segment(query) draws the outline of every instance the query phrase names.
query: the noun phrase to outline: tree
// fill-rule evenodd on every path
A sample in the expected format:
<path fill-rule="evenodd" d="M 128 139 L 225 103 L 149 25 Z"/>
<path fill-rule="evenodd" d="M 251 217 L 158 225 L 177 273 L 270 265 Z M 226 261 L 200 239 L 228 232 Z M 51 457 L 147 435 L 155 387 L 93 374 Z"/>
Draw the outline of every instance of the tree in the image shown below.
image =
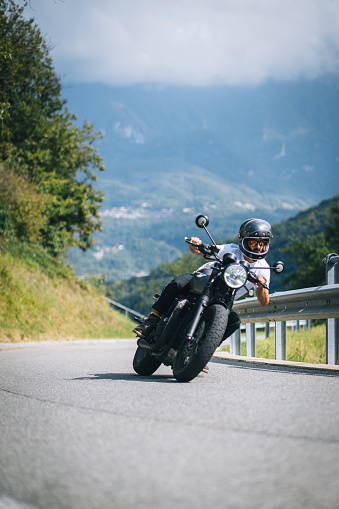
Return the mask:
<path fill-rule="evenodd" d="M 333 206 L 329 208 L 330 216 L 330 224 L 325 225 L 325 232 L 328 243 L 329 249 L 339 254 L 339 206 Z"/>
<path fill-rule="evenodd" d="M 294 289 L 324 285 L 326 282 L 325 268 L 321 261 L 331 252 L 339 253 L 339 206 L 329 207 L 330 220 L 330 224 L 325 225 L 325 231 L 317 235 L 308 236 L 304 239 L 297 238 L 291 242 L 284 252 L 290 255 L 297 263 L 298 269 L 290 274 L 284 279 L 288 289 Z"/>
<path fill-rule="evenodd" d="M 54 72 L 48 48 L 33 20 L 26 21 L 23 17 L 23 8 L 19 8 L 12 0 L 0 0 L 0 61 L 1 67 L 0 82 L 1 136 L 1 153 L 5 158 L 13 142 L 16 146 L 20 146 L 28 139 L 39 138 L 39 126 L 41 121 L 52 116 L 57 111 L 61 109 L 63 104 L 61 97 L 61 82 Z"/>
<path fill-rule="evenodd" d="M 96 179 L 95 170 L 104 171 L 103 162 L 93 145 L 102 135 L 94 131 L 94 126 L 86 121 L 81 129 L 76 126 L 76 116 L 70 113 L 61 95 L 61 83 L 54 71 L 48 47 L 33 19 L 27 21 L 23 17 L 23 8 L 18 7 L 13 0 L 0 0 L 0 160 L 18 176 L 34 186 L 36 192 L 45 196 L 45 216 L 39 237 L 41 244 L 57 255 L 69 247 L 77 245 L 83 249 L 93 246 L 92 234 L 101 228 L 99 209 L 103 199 L 103 194 L 94 188 L 93 183 Z"/>

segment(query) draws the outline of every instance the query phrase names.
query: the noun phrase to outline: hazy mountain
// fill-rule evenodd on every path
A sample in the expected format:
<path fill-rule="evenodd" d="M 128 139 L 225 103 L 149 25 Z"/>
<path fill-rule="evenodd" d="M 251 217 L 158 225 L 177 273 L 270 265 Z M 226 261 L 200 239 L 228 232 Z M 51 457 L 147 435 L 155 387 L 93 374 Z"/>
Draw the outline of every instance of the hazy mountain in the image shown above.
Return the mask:
<path fill-rule="evenodd" d="M 99 176 L 98 185 L 106 194 L 103 210 L 105 232 L 97 236 L 97 248 L 86 254 L 72 251 L 70 257 L 80 274 L 88 272 L 109 273 L 108 279 L 123 279 L 135 274 L 145 273 L 167 259 L 173 260 L 186 248 L 182 237 L 195 233 L 194 219 L 197 213 L 205 212 L 213 219 L 214 231 L 224 238 L 232 235 L 242 220 L 250 216 L 262 216 L 272 222 L 283 220 L 336 194 L 338 190 L 339 146 L 339 78 L 328 77 L 313 81 L 289 83 L 268 83 L 259 87 L 212 87 L 208 88 L 140 86 L 128 87 L 111 87 L 89 84 L 74 84 L 63 90 L 70 108 L 81 121 L 86 118 L 105 134 L 98 147 L 105 160 L 106 172 Z"/>

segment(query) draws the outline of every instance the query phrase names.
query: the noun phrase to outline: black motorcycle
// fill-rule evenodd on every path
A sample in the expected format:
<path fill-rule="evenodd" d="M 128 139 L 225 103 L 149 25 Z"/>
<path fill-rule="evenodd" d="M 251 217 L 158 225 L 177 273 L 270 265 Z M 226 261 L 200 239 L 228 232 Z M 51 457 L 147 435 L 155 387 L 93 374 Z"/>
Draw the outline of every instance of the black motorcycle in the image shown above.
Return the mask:
<path fill-rule="evenodd" d="M 200 373 L 210 360 L 222 341 L 237 291 L 245 285 L 247 281 L 259 284 L 266 288 L 250 270 L 250 264 L 244 260 L 240 260 L 232 253 L 225 254 L 222 259 L 218 257 L 218 248 L 207 229 L 209 221 L 207 216 L 199 215 L 196 219 L 196 226 L 204 229 L 211 240 L 211 244 L 200 244 L 199 249 L 207 260 L 216 262 L 212 268 L 205 268 L 194 273 L 188 295 L 177 298 L 170 309 L 160 320 L 156 328 L 144 342 L 140 337 L 133 362 L 133 367 L 136 373 L 143 376 L 150 376 L 159 368 L 162 363 L 167 366 L 172 366 L 174 378 L 180 382 L 188 382 L 194 379 Z M 279 261 L 270 267 L 276 275 L 284 270 L 284 263 Z M 193 244 L 189 238 L 185 238 L 185 242 Z M 137 322 L 141 323 L 139 319 L 135 318 Z"/>

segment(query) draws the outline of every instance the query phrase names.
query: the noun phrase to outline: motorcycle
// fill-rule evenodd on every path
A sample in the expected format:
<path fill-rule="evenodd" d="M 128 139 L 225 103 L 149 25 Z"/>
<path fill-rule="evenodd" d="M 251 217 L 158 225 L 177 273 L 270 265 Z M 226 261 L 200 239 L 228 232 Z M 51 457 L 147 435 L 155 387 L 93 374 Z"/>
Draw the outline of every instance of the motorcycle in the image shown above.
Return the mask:
<path fill-rule="evenodd" d="M 141 338 L 138 339 L 138 346 L 133 361 L 133 367 L 136 373 L 143 376 L 151 376 L 162 364 L 172 367 L 174 378 L 180 382 L 188 382 L 197 377 L 210 360 L 222 341 L 237 291 L 249 281 L 267 288 L 250 269 L 250 264 L 244 260 L 240 260 L 232 253 L 226 253 L 221 259 L 218 255 L 218 248 L 207 228 L 209 221 L 208 216 L 200 215 L 195 220 L 197 227 L 204 229 L 212 244 L 200 243 L 199 248 L 205 259 L 215 262 L 212 268 L 204 268 L 194 272 L 189 291 L 186 296 L 179 296 L 167 312 L 159 321 L 156 328 L 151 332 L 146 341 Z M 280 261 L 267 269 L 272 269 L 275 274 L 281 273 L 284 269 L 284 263 Z M 194 245 L 187 236 L 184 241 Z M 142 323 L 138 318 L 133 317 L 138 323 Z"/>

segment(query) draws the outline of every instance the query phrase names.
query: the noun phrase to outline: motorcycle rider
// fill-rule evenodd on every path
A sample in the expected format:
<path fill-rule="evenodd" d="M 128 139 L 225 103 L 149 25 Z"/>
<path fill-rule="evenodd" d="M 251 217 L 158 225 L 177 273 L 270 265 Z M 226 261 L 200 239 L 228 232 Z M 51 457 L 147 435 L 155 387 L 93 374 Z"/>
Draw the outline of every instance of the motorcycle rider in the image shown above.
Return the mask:
<path fill-rule="evenodd" d="M 239 228 L 238 239 L 238 244 L 228 244 L 216 245 L 219 249 L 218 255 L 221 259 L 225 253 L 234 253 L 238 259 L 247 261 L 250 265 L 252 274 L 256 276 L 258 280 L 268 286 L 270 281 L 270 273 L 269 266 L 265 259 L 269 248 L 270 239 L 273 237 L 270 224 L 265 220 L 254 218 L 250 218 L 243 222 Z M 141 339 L 138 341 L 147 341 L 148 336 L 156 326 L 162 315 L 165 314 L 175 299 L 180 295 L 187 295 L 193 275 L 191 274 L 184 274 L 174 278 L 163 290 L 158 300 L 152 307 L 150 316 L 145 319 L 143 323 L 134 328 L 133 331 Z M 269 304 L 269 290 L 257 284 L 248 281 L 245 287 L 240 288 L 236 295 L 237 299 L 246 293 L 255 286 L 257 290 L 257 298 L 262 306 Z M 241 321 L 239 316 L 233 309 L 230 313 L 227 327 L 222 342 L 235 332 L 240 326 Z M 188 248 L 192 253 L 204 256 L 199 250 L 199 246 L 202 242 L 200 238 L 196 237 L 191 237 L 190 241 L 195 245 L 188 244 Z M 211 261 L 201 266 L 198 271 L 210 266 L 216 262 Z"/>

